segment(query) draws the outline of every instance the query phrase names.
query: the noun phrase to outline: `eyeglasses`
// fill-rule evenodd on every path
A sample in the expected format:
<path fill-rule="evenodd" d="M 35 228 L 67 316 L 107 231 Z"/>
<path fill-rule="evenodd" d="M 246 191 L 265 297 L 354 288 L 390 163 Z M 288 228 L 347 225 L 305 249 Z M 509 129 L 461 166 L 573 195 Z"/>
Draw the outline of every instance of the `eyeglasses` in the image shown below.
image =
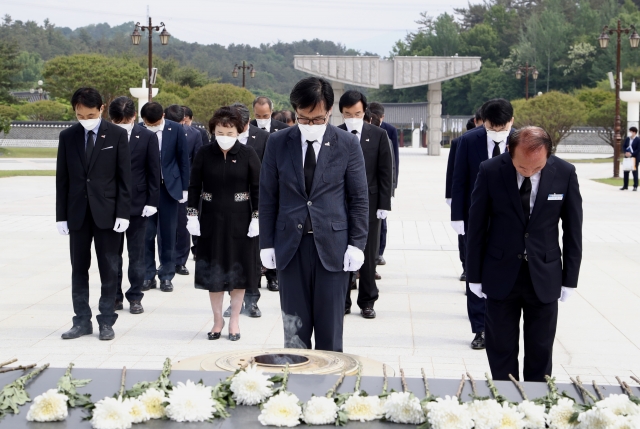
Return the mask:
<path fill-rule="evenodd" d="M 314 118 L 312 119 L 296 116 L 297 121 L 299 124 L 306 125 L 321 125 L 325 124 L 328 118 L 328 113 L 322 118 Z"/>

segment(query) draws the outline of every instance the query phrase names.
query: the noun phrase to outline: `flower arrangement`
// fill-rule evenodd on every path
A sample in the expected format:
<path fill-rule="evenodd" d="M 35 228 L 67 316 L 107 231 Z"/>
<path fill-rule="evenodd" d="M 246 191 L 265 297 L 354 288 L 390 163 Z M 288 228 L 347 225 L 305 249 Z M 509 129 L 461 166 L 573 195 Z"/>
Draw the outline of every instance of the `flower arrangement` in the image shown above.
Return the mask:
<path fill-rule="evenodd" d="M 31 399 L 25 389 L 26 384 L 49 367 L 48 363 L 40 367 L 21 377 L 5 386 L 0 393 L 0 422 L 7 413 L 12 413 L 17 414 L 20 412 L 19 407 L 32 400 Z M 14 360 L 9 363 L 16 361 Z"/>
<path fill-rule="evenodd" d="M 283 379 L 280 387 L 274 390 L 274 395 L 265 403 L 261 407 L 261 413 L 258 418 L 261 424 L 265 426 L 290 427 L 294 427 L 298 425 L 302 416 L 302 409 L 298 397 L 294 394 L 287 391 L 287 386 L 289 375 L 289 367 L 288 364 L 285 366 Z"/>

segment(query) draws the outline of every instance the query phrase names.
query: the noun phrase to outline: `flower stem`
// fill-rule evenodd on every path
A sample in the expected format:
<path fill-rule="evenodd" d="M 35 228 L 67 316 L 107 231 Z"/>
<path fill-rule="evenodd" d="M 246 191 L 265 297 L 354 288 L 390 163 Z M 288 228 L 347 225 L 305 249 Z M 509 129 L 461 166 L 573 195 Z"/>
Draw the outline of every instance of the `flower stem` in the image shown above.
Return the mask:
<path fill-rule="evenodd" d="M 33 368 L 37 365 L 35 364 L 32 364 L 24 366 L 21 365 L 17 367 L 1 369 L 0 371 L 0 375 L 2 373 L 5 373 L 13 371 L 24 370 Z"/>
<path fill-rule="evenodd" d="M 3 367 L 12 363 L 16 362 L 18 360 L 15 358 L 1 363 L 0 362 L 0 367 Z"/>
<path fill-rule="evenodd" d="M 509 377 L 510 379 L 515 385 L 519 391 L 521 395 L 524 400 L 528 400 L 528 398 L 523 387 L 519 381 L 511 374 L 509 374 Z"/>
<path fill-rule="evenodd" d="M 47 363 L 42 366 L 33 370 L 33 371 L 28 374 L 29 375 L 24 376 L 24 382 L 25 384 L 30 380 L 38 375 L 42 372 L 49 367 L 49 363 Z"/>
<path fill-rule="evenodd" d="M 477 389 L 476 382 L 472 375 L 468 372 L 467 371 L 467 376 L 471 382 L 472 390 L 473 397 L 477 397 Z"/>
<path fill-rule="evenodd" d="M 587 398 L 588 396 L 594 403 L 598 400 L 597 399 L 592 393 L 585 389 L 578 377 L 578 379 L 577 380 L 572 377 L 570 377 L 570 379 L 580 392 L 582 397 L 583 403 L 586 404 L 588 403 Z"/>
<path fill-rule="evenodd" d="M 465 382 L 465 375 L 463 374 L 461 378 L 460 384 L 458 390 L 456 394 L 456 397 L 460 400 L 464 386 Z"/>
<path fill-rule="evenodd" d="M 404 369 L 400 368 L 401 380 L 401 381 L 403 392 L 408 392 L 408 389 L 404 371 Z"/>
<path fill-rule="evenodd" d="M 549 377 L 551 376 L 546 375 L 545 377 L 548 387 L 550 391 L 552 400 L 553 400 L 554 404 L 557 402 L 558 396 L 558 391 L 557 387 L 555 383 L 555 378 Z"/>
<path fill-rule="evenodd" d="M 604 396 L 602 392 L 597 384 L 595 380 L 592 381 L 592 382 L 594 389 L 596 392 L 600 400 L 603 400 L 604 398 Z"/>
<path fill-rule="evenodd" d="M 624 392 L 629 396 L 633 396 L 633 393 L 627 383 L 623 381 L 618 377 L 620 376 L 616 376 L 616 378 Z"/>
<path fill-rule="evenodd" d="M 326 397 L 328 398 L 332 398 L 339 387 L 342 383 L 345 377 L 345 372 L 342 372 L 342 373 L 336 382 L 331 389 L 327 392 Z"/>
<path fill-rule="evenodd" d="M 285 366 L 284 370 L 284 374 L 282 384 L 282 391 L 286 391 L 289 377 L 289 365 L 288 362 Z"/>
<path fill-rule="evenodd" d="M 388 387 L 388 380 L 387 369 L 386 364 L 383 364 L 383 386 L 382 393 L 383 395 L 387 393 Z"/>
<path fill-rule="evenodd" d="M 631 376 L 631 380 L 632 379 L 639 384 L 640 384 L 640 379 L 634 376 Z"/>
<path fill-rule="evenodd" d="M 69 377 L 71 375 L 71 371 L 74 365 L 74 363 L 72 362 L 70 362 L 65 372 L 65 377 Z"/>
<path fill-rule="evenodd" d="M 362 372 L 362 366 L 359 362 L 358 365 L 356 379 L 354 390 L 354 392 L 358 392 L 360 389 L 361 380 Z"/>
<path fill-rule="evenodd" d="M 425 389 L 425 393 L 426 397 L 430 397 L 431 395 L 428 382 L 424 368 L 421 368 L 421 372 L 424 384 Z"/>
<path fill-rule="evenodd" d="M 125 390 L 126 374 L 126 367 L 127 366 L 123 367 L 121 378 L 121 383 L 119 392 L 118 396 L 121 398 L 123 395 Z"/>

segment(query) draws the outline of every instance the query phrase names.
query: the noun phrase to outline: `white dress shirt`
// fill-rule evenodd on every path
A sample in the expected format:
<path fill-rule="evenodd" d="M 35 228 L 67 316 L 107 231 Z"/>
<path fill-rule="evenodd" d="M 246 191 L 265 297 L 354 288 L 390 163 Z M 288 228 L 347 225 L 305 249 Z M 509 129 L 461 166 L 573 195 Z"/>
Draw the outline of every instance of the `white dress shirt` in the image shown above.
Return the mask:
<path fill-rule="evenodd" d="M 362 130 L 364 123 L 362 123 L 360 127 L 355 129 L 356 132 L 356 134 L 355 134 L 359 141 L 361 140 L 362 134 Z M 353 133 L 352 132 L 354 129 L 350 129 L 348 125 L 345 122 L 345 126 L 346 126 L 349 133 Z"/>
<path fill-rule="evenodd" d="M 248 141 L 249 133 L 247 129 L 246 133 L 244 132 L 238 135 L 238 140 L 241 144 L 246 145 Z"/>
<path fill-rule="evenodd" d="M 495 145 L 494 141 L 488 136 L 487 137 L 487 141 L 488 159 L 491 159 Z M 500 153 L 502 154 L 505 152 L 506 148 L 506 140 L 499 143 Z"/>
<path fill-rule="evenodd" d="M 302 165 L 304 166 L 307 148 L 308 145 L 304 139 L 303 137 L 302 140 Z M 313 143 L 313 147 L 316 157 L 316 161 L 317 163 L 318 156 L 321 148 L 321 144 L 316 140 L 315 139 Z"/>
<path fill-rule="evenodd" d="M 532 187 L 530 197 L 530 211 L 529 216 L 532 213 L 534 206 L 537 194 L 541 176 L 541 170 L 530 177 Z M 518 188 L 519 190 L 524 181 L 524 177 L 517 171 L 517 180 Z"/>

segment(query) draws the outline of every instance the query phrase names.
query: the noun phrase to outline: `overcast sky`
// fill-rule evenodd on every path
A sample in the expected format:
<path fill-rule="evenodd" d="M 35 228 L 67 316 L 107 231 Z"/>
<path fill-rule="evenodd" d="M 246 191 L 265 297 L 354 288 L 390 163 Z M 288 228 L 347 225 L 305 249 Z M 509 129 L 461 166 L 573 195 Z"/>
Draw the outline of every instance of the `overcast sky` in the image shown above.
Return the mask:
<path fill-rule="evenodd" d="M 146 18 L 148 4 L 154 23 L 164 21 L 170 33 L 183 41 L 205 44 L 219 43 L 226 46 L 232 43 L 257 46 L 261 43 L 286 42 L 317 38 L 342 43 L 351 48 L 387 56 L 396 41 L 417 28 L 415 21 L 424 10 L 434 17 L 444 12 L 452 13 L 454 8 L 467 6 L 467 0 L 232 0 L 156 0 L 152 2 L 136 0 L 115 0 L 90 2 L 85 0 L 0 0 L 0 14 L 10 14 L 14 20 L 33 20 L 41 24 L 47 17 L 57 26 L 75 28 L 87 25 L 107 22 L 112 25 L 118 25 L 133 20 L 142 22 Z"/>

